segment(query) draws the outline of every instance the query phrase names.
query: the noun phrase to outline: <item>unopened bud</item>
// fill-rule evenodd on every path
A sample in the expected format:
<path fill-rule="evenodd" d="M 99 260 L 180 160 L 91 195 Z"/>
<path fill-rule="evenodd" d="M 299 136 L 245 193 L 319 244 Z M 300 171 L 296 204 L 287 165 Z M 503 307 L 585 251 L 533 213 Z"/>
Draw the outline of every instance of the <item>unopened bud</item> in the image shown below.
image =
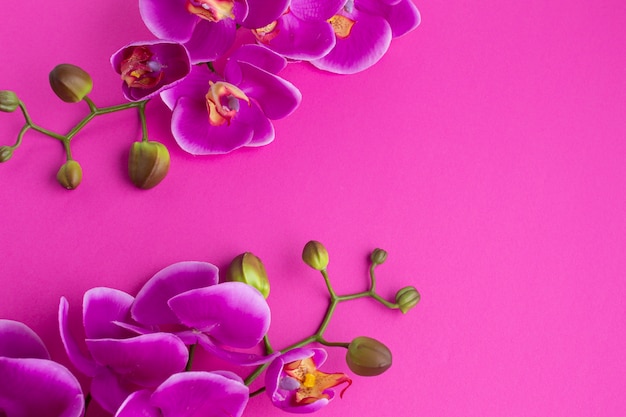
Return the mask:
<path fill-rule="evenodd" d="M 346 361 L 350 369 L 356 374 L 362 376 L 376 376 L 382 374 L 392 366 L 392 355 L 390 350 L 382 343 L 370 337 L 361 336 L 356 338 L 349 344 L 346 356 Z"/>
<path fill-rule="evenodd" d="M 302 257 L 303 261 L 312 268 L 321 271 L 326 269 L 329 262 L 329 255 L 326 249 L 320 242 L 311 240 L 305 246 L 303 250 Z"/>
<path fill-rule="evenodd" d="M 231 281 L 242 282 L 252 286 L 261 292 L 266 299 L 269 295 L 270 291 L 270 286 L 267 274 L 264 266 L 260 259 L 251 253 L 247 252 L 236 257 L 231 263 L 228 270 L 228 279 Z"/>
<path fill-rule="evenodd" d="M 14 151 L 13 147 L 7 146 L 4 146 L 0 147 L 0 163 L 7 162 L 12 156 Z"/>
<path fill-rule="evenodd" d="M 12 91 L 6 90 L 2 90 L 0 93 L 0 111 L 5 112 L 12 112 L 16 110 L 19 105 L 19 100 L 16 94 Z"/>
<path fill-rule="evenodd" d="M 77 161 L 73 160 L 68 161 L 62 165 L 57 174 L 57 179 L 60 184 L 65 188 L 69 190 L 73 190 L 79 186 L 82 180 L 82 169 L 80 165 Z"/>
<path fill-rule="evenodd" d="M 91 92 L 93 85 L 92 77 L 85 71 L 79 67 L 71 64 L 59 64 L 49 73 L 49 81 L 52 89 L 58 97 L 65 102 L 72 103 L 78 102 Z"/>
<path fill-rule="evenodd" d="M 136 187 L 143 189 L 149 189 L 157 185 L 164 179 L 168 172 L 170 164 L 170 156 L 168 150 L 163 144 L 154 141 L 142 142 L 134 142 L 130 150 L 128 170 L 131 180 Z"/>
<path fill-rule="evenodd" d="M 376 248 L 371 254 L 370 258 L 373 264 L 383 264 L 385 261 L 388 255 L 386 251 L 382 249 Z"/>
<path fill-rule="evenodd" d="M 415 287 L 411 286 L 407 286 L 399 290 L 396 294 L 396 303 L 399 307 L 401 311 L 405 314 L 419 303 L 421 297 L 419 293 Z"/>

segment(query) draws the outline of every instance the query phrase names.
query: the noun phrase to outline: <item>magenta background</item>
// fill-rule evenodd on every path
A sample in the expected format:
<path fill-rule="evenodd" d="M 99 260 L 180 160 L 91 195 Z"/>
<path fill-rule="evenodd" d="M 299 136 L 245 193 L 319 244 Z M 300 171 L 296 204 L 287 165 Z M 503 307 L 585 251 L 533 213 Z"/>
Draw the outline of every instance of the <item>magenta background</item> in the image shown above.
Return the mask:
<path fill-rule="evenodd" d="M 356 378 L 342 400 L 336 400 L 318 416 L 626 416 L 626 276 L 626 111 L 626 9 L 622 0 L 586 1 L 452 1 L 419 3 L 424 22 L 415 32 L 395 41 L 381 63 L 361 74 L 346 77 L 324 74 L 304 64 L 290 66 L 283 75 L 302 90 L 304 101 L 293 115 L 276 123 L 277 139 L 269 146 L 216 157 L 192 157 L 178 149 L 169 132 L 166 107 L 155 101 L 148 106 L 150 136 L 168 145 L 173 163 L 163 184 L 147 192 L 132 188 L 124 171 L 130 142 L 139 138 L 139 124 L 133 111 L 99 117 L 74 139 L 73 153 L 84 169 L 84 184 L 71 193 L 57 186 L 54 176 L 64 157 L 60 144 L 31 131 L 11 161 L 0 166 L 0 284 L 3 292 L 0 317 L 21 320 L 41 334 L 56 359 L 67 364 L 56 329 L 56 310 L 60 295 L 68 296 L 76 324 L 83 292 L 93 286 L 111 286 L 134 293 L 156 270 L 179 260 L 207 260 L 223 268 L 240 252 L 251 251 L 263 259 L 272 279 L 273 344 L 279 348 L 311 333 L 324 312 L 325 296 L 321 278 L 300 261 L 301 248 L 310 238 L 324 242 L 331 253 L 330 274 L 339 293 L 365 290 L 368 251 L 380 245 L 391 254 L 379 271 L 379 291 L 390 300 L 398 288 L 414 284 L 422 294 L 422 303 L 405 317 L 366 300 L 340 306 L 326 336 L 335 341 L 365 334 L 383 340 L 394 352 L 394 367 L 376 379 Z M 0 89 L 12 89 L 23 99 L 36 123 L 63 133 L 85 114 L 86 105 L 61 103 L 48 88 L 47 72 L 60 62 L 73 62 L 91 73 L 96 83 L 91 98 L 100 106 L 122 103 L 120 81 L 107 64 L 110 54 L 128 42 L 152 38 L 140 20 L 136 1 L 112 0 L 101 2 L 58 0 L 31 7 L 13 1 L 0 1 Z M 12 144 L 23 120 L 17 114 L 0 114 L 0 144 Z M 244 416 L 279 415 L 263 395 L 252 399 Z M 347 371 L 341 350 L 331 350 L 327 371 Z"/>

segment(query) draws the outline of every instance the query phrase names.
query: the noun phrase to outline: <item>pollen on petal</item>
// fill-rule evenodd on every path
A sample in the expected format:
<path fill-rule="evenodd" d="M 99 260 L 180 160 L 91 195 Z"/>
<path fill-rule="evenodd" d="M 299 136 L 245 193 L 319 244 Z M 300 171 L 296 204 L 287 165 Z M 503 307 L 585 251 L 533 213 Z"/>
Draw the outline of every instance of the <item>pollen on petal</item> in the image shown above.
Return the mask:
<path fill-rule="evenodd" d="M 348 37 L 350 35 L 352 28 L 356 22 L 353 20 L 346 17 L 342 15 L 333 15 L 328 21 L 331 25 L 336 35 L 339 39 L 343 39 Z"/>

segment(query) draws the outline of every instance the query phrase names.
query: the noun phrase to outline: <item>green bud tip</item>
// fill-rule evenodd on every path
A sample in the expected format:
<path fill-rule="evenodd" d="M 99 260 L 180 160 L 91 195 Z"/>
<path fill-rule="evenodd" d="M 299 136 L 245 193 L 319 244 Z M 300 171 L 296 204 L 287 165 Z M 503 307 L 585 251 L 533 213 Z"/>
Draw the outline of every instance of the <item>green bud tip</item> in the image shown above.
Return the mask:
<path fill-rule="evenodd" d="M 85 71 L 79 67 L 71 64 L 59 64 L 49 73 L 49 81 L 52 89 L 59 98 L 65 102 L 74 103 L 81 101 L 84 97 L 90 93 L 93 87 L 93 82 L 91 76 Z"/>
<path fill-rule="evenodd" d="M 390 350 L 382 343 L 370 337 L 362 336 L 356 338 L 349 344 L 346 356 L 346 361 L 351 371 L 360 376 L 376 376 L 382 374 L 392 366 L 392 355 Z"/>
<path fill-rule="evenodd" d="M 12 91 L 6 90 L 2 90 L 0 93 L 0 111 L 5 112 L 13 112 L 18 108 L 19 104 L 19 100 L 16 94 Z"/>
<path fill-rule="evenodd" d="M 261 292 L 265 298 L 268 298 L 270 291 L 270 285 L 266 270 L 261 260 L 253 254 L 249 252 L 246 252 L 233 259 L 228 269 L 228 281 L 242 282 L 252 286 Z"/>
<path fill-rule="evenodd" d="M 153 141 L 142 142 L 134 142 L 130 151 L 128 167 L 130 178 L 134 185 L 142 189 L 148 189 L 152 188 L 160 183 L 168 173 L 170 164 L 170 156 L 168 150 L 163 144 Z"/>
<path fill-rule="evenodd" d="M 9 146 L 3 146 L 1 147 L 0 148 L 0 163 L 2 163 L 6 162 L 11 158 L 13 154 L 14 148 Z"/>
<path fill-rule="evenodd" d="M 312 268 L 321 271 L 325 270 L 327 268 L 329 261 L 329 255 L 326 249 L 320 242 L 312 240 L 307 243 L 304 248 L 302 254 L 302 258 L 305 263 Z"/>
<path fill-rule="evenodd" d="M 411 309 L 416 306 L 419 302 L 421 298 L 420 294 L 415 287 L 411 286 L 407 286 L 399 290 L 396 294 L 396 303 L 401 311 L 405 314 Z"/>
<path fill-rule="evenodd" d="M 69 160 L 64 164 L 62 165 L 57 174 L 57 181 L 65 188 L 69 190 L 73 190 L 79 186 L 82 180 L 82 169 L 80 165 L 77 161 L 73 160 Z"/>
<path fill-rule="evenodd" d="M 382 249 L 378 248 L 376 248 L 371 254 L 370 258 L 372 263 L 379 265 L 384 263 L 387 258 L 388 255 L 386 251 Z"/>

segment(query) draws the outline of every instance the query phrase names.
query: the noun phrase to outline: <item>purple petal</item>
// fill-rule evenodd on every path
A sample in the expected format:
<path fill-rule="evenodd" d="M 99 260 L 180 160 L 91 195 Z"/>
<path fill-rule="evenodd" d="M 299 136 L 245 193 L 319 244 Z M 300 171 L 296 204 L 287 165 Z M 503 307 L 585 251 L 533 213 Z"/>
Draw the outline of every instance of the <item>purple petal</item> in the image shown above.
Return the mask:
<path fill-rule="evenodd" d="M 97 365 L 91 357 L 84 354 L 80 348 L 75 338 L 73 337 L 69 328 L 69 321 L 68 317 L 69 313 L 69 304 L 66 298 L 62 297 L 60 301 L 58 316 L 60 335 L 67 355 L 72 364 L 82 373 L 88 376 L 93 377 L 96 373 Z"/>
<path fill-rule="evenodd" d="M 216 23 L 210 22 L 206 20 L 201 20 L 197 25 L 189 41 L 185 43 L 191 57 L 192 64 L 196 64 L 206 62 L 213 61 L 225 54 L 230 48 L 234 42 L 236 33 L 236 24 L 234 20 L 230 19 L 224 19 Z"/>
<path fill-rule="evenodd" d="M 168 304 L 185 325 L 206 333 L 224 345 L 236 348 L 249 348 L 257 345 L 267 332 L 270 322 L 270 309 L 264 297 L 257 289 L 247 284 L 239 282 L 226 282 L 210 287 L 192 290 L 172 298 Z"/>
<path fill-rule="evenodd" d="M 253 128 L 247 124 L 233 122 L 229 125 L 213 126 L 209 122 L 205 101 L 189 97 L 181 97 L 177 103 L 172 116 L 172 132 L 177 142 L 182 149 L 194 155 L 223 154 L 247 145 L 253 137 Z M 237 115 L 241 119 L 241 114 L 246 112 L 247 106 L 242 106 Z"/>
<path fill-rule="evenodd" d="M 105 410 L 112 414 L 116 411 L 129 395 L 141 388 L 135 384 L 130 383 L 129 381 L 125 380 L 106 367 L 101 366 L 91 382 L 90 392 L 94 400 Z"/>
<path fill-rule="evenodd" d="M 167 39 L 183 43 L 187 41 L 191 38 L 193 30 L 200 18 L 188 12 L 185 6 L 187 0 L 139 0 L 139 9 L 142 19 L 149 30 L 158 38 L 163 39 Z"/>
<path fill-rule="evenodd" d="M 346 0 L 322 0 L 318 1 L 304 0 L 292 0 L 290 6 L 290 11 L 303 20 L 316 20 L 320 21 L 327 20 L 339 12 L 346 2 Z"/>
<path fill-rule="evenodd" d="M 83 321 L 86 337 L 94 339 L 101 338 L 123 338 L 132 336 L 132 333 L 122 328 L 115 323 L 116 321 L 125 322 L 130 322 L 130 308 L 134 298 L 130 295 L 122 291 L 114 289 L 102 287 L 97 287 L 91 289 L 86 292 L 83 298 Z"/>
<path fill-rule="evenodd" d="M 203 349 L 217 357 L 231 363 L 244 366 L 255 366 L 267 363 L 277 357 L 281 353 L 277 352 L 264 356 L 252 353 L 233 351 L 216 345 L 208 335 L 199 333 L 201 334 L 197 334 L 197 341 L 203 348 Z"/>
<path fill-rule="evenodd" d="M 115 417 L 135 417 L 139 416 L 144 417 L 163 417 L 159 409 L 151 404 L 151 400 L 152 390 L 139 390 L 129 395 L 121 405 L 115 414 Z"/>
<path fill-rule="evenodd" d="M 245 62 L 271 73 L 277 74 L 287 66 L 287 61 L 281 56 L 265 47 L 252 44 L 247 44 L 239 47 L 232 53 L 229 59 L 236 61 Z"/>
<path fill-rule="evenodd" d="M 270 1 L 266 0 L 247 0 L 249 11 L 247 16 L 244 20 L 239 22 L 244 28 L 254 29 L 263 27 L 275 21 L 282 13 L 286 11 L 289 4 L 289 0 L 274 0 Z"/>
<path fill-rule="evenodd" d="M 270 143 L 274 140 L 275 136 L 275 131 L 273 125 L 269 119 L 259 110 L 254 114 L 257 116 L 257 120 L 254 124 L 254 131 L 253 136 L 249 143 L 244 146 L 251 147 L 257 147 L 264 146 Z M 257 108 L 256 105 L 252 107 Z"/>
<path fill-rule="evenodd" d="M 386 19 L 391 27 L 393 39 L 399 37 L 413 30 L 420 24 L 421 18 L 420 14 L 416 6 L 409 0 L 399 0 L 393 3 L 386 3 L 380 0 L 359 0 L 357 4 L 357 8 L 370 14 L 380 16 Z"/>
<path fill-rule="evenodd" d="M 210 417 L 237 417 L 241 416 L 247 404 L 249 393 L 248 387 L 233 376 L 226 376 L 222 373 L 202 372 L 186 372 L 173 375 L 152 393 L 151 403 L 160 409 L 164 417 L 193 417 L 197 416 Z"/>
<path fill-rule="evenodd" d="M 171 311 L 167 303 L 169 299 L 183 292 L 196 288 L 215 285 L 218 281 L 218 268 L 210 263 L 190 261 L 176 263 L 165 268 L 155 274 L 140 290 L 131 309 L 132 316 L 137 322 L 147 325 L 178 324 L 179 320 Z"/>
<path fill-rule="evenodd" d="M 27 358 L 50 359 L 50 356 L 43 342 L 40 338 L 34 331 L 24 324 L 20 322 L 6 319 L 0 319 L 0 357 L 17 358 Z"/>
<path fill-rule="evenodd" d="M 78 381 L 66 368 L 50 360 L 34 358 L 21 359 L 7 358 L 0 357 L 0 415 L 10 417 L 16 416 L 23 417 L 78 417 L 84 414 L 84 398 Z"/>
<path fill-rule="evenodd" d="M 88 347 L 95 361 L 106 366 L 129 381 L 144 387 L 155 387 L 173 373 L 181 371 L 186 365 L 188 358 L 188 351 L 181 339 L 171 333 L 154 333 L 123 340 L 105 339 L 87 340 Z"/>
<path fill-rule="evenodd" d="M 172 88 L 162 92 L 161 97 L 165 104 L 173 111 L 177 101 L 181 97 L 193 97 L 199 100 L 204 101 L 209 88 L 209 81 L 217 82 L 221 80 L 216 74 L 212 72 L 205 66 L 200 66 L 194 65 L 190 74 L 183 80 Z"/>
<path fill-rule="evenodd" d="M 335 45 L 336 39 L 332 26 L 326 20 L 302 20 L 296 17 L 294 13 L 286 13 L 277 21 L 277 25 L 272 32 L 278 34 L 269 41 L 260 41 L 270 49 L 292 60 L 309 60 L 321 58 L 329 52 Z"/>
<path fill-rule="evenodd" d="M 343 15 L 356 21 L 348 37 L 342 39 L 338 37 L 335 47 L 326 56 L 310 62 L 315 66 L 320 69 L 339 74 L 350 74 L 362 71 L 370 67 L 380 60 L 389 48 L 392 36 L 391 28 L 383 17 L 372 15 L 354 9 L 353 13 Z"/>
<path fill-rule="evenodd" d="M 254 99 L 259 105 L 266 116 L 270 119 L 279 119 L 288 116 L 297 108 L 301 101 L 302 97 L 300 91 L 291 83 L 275 75 L 244 62 L 233 61 L 229 61 L 226 66 L 225 71 L 226 80 L 236 85 L 250 97 Z"/>

